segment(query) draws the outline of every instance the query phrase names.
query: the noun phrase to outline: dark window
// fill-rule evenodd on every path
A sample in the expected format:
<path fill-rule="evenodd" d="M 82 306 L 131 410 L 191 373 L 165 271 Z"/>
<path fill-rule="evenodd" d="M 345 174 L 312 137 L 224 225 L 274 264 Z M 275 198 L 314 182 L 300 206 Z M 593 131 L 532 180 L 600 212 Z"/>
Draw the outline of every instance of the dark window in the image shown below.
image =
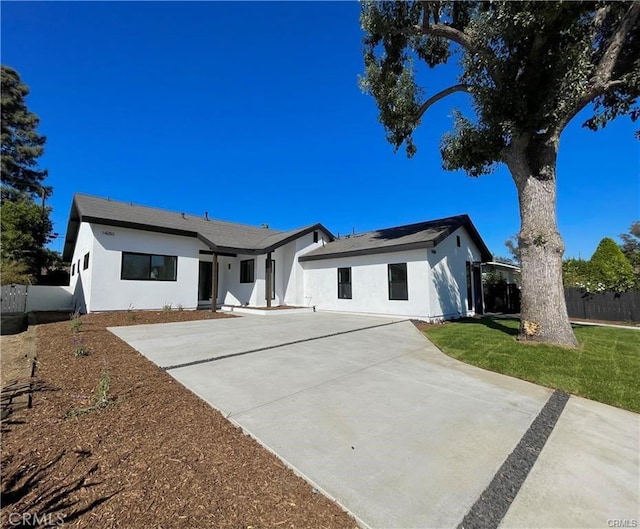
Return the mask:
<path fill-rule="evenodd" d="M 77 264 L 77 269 L 79 275 L 80 273 L 80 259 L 78 259 Z"/>
<path fill-rule="evenodd" d="M 473 305 L 472 304 L 472 263 L 467 261 L 466 264 L 466 271 L 467 293 L 467 304 L 468 310 L 472 310 Z"/>
<path fill-rule="evenodd" d="M 255 262 L 254 258 L 249 260 L 242 260 L 240 263 L 240 283 L 254 283 L 254 270 Z"/>
<path fill-rule="evenodd" d="M 351 268 L 337 268 L 338 278 L 338 299 L 352 299 L 351 272 Z"/>
<path fill-rule="evenodd" d="M 389 300 L 408 300 L 407 271 L 407 263 L 400 263 L 398 264 L 389 264 L 388 267 L 389 295 Z"/>
<path fill-rule="evenodd" d="M 89 263 L 89 253 L 87 253 L 84 255 L 83 266 L 83 270 L 84 270 L 88 269 Z"/>
<path fill-rule="evenodd" d="M 176 281 L 177 277 L 177 256 L 154 255 L 150 254 L 123 252 L 122 259 L 121 280 L 147 280 L 170 281 Z"/>
<path fill-rule="evenodd" d="M 75 274 L 75 263 L 73 263 L 72 266 L 71 275 L 74 276 Z"/>
<path fill-rule="evenodd" d="M 316 243 L 317 243 L 319 239 L 318 232 L 319 231 L 314 231 L 313 234 L 313 242 Z"/>
<path fill-rule="evenodd" d="M 456 236 L 456 239 L 457 247 L 461 247 L 461 241 L 460 236 Z"/>

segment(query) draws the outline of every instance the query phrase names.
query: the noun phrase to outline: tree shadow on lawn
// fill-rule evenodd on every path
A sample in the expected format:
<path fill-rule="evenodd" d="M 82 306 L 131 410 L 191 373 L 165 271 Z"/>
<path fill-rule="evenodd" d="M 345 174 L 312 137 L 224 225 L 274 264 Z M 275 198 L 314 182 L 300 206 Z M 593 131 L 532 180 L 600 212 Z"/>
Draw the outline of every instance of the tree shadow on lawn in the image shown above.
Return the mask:
<path fill-rule="evenodd" d="M 484 316 L 479 318 L 464 318 L 458 321 L 462 323 L 482 325 L 483 326 L 503 333 L 515 337 L 519 334 L 519 328 L 517 327 L 513 328 L 502 323 L 502 321 L 519 321 L 512 318 L 508 318 L 510 319 Z"/>

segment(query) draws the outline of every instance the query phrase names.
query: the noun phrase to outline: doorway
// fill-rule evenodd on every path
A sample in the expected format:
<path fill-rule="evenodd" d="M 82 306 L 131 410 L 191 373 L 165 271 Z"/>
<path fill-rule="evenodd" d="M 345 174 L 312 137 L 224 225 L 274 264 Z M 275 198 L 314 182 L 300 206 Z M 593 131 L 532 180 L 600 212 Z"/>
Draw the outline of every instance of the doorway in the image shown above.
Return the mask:
<path fill-rule="evenodd" d="M 199 264 L 198 298 L 198 302 L 208 302 L 211 300 L 212 274 L 212 262 L 200 261 Z M 219 263 L 217 263 L 217 272 L 218 284 L 219 282 Z"/>

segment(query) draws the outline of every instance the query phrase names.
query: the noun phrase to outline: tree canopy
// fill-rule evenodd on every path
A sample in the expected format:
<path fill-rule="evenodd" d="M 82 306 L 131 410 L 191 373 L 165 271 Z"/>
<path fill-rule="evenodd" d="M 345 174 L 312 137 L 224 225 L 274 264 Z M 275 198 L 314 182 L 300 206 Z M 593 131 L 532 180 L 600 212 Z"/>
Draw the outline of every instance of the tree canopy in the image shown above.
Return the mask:
<path fill-rule="evenodd" d="M 19 191 L 34 196 L 41 196 L 43 188 L 43 181 L 47 175 L 47 171 L 38 167 L 38 158 L 43 154 L 46 138 L 37 132 L 39 118 L 27 108 L 25 99 L 29 93 L 29 89 L 21 80 L 19 75 L 13 68 L 4 65 L 0 66 L 1 86 L 1 176 L 4 193 Z"/>
<path fill-rule="evenodd" d="M 48 172 L 38 166 L 38 158 L 43 154 L 46 138 L 37 132 L 39 118 L 28 110 L 25 99 L 29 93 L 28 87 L 22 82 L 18 73 L 12 68 L 1 64 L 1 187 L 0 191 L 1 211 L 1 251 L 3 282 L 8 280 L 26 282 L 39 275 L 43 267 L 48 266 L 55 256 L 45 245 L 50 242 L 53 227 L 49 217 L 51 209 L 45 206 L 45 200 L 51 193 L 52 189 L 43 185 Z M 41 206 L 35 203 L 36 196 L 42 199 Z"/>
<path fill-rule="evenodd" d="M 565 246 L 558 231 L 556 208 L 556 174 L 559 137 L 566 126 L 581 110 L 589 108 L 590 114 L 583 125 L 596 131 L 618 116 L 627 115 L 636 120 L 640 114 L 636 101 L 640 92 L 640 2 L 364 1 L 361 10 L 365 72 L 360 87 L 374 98 L 389 142 L 398 150 L 403 144 L 409 157 L 418 151 L 412 136 L 431 106 L 455 92 L 468 93 L 473 112 L 467 115 L 454 109 L 453 130 L 443 137 L 440 147 L 445 170 L 462 170 L 474 177 L 492 172 L 498 163 L 506 163 L 518 192 L 521 225 L 517 245 L 522 271 L 522 301 L 520 339 L 574 346 L 578 345 L 568 319 L 562 281 L 562 257 Z M 428 90 L 429 75 L 424 71 L 454 60 L 458 61 L 459 73 L 453 85 L 436 92 Z"/>
<path fill-rule="evenodd" d="M 634 268 L 634 271 L 639 278 L 638 283 L 640 287 L 640 221 L 636 221 L 631 224 L 628 233 L 620 234 L 620 239 L 622 240 L 621 249 L 623 253 L 627 258 Z"/>
<path fill-rule="evenodd" d="M 361 82 L 363 89 L 375 98 L 388 139 L 397 149 L 404 143 L 409 156 L 417 151 L 412 135 L 430 106 L 454 92 L 470 93 L 475 116 L 465 116 L 456 111 L 454 130 L 443 138 L 441 152 L 446 170 L 462 169 L 472 176 L 490 173 L 505 156 L 505 150 L 517 136 L 526 136 L 532 143 L 531 148 L 551 138 L 557 138 L 572 118 L 592 102 L 594 110 L 583 125 L 595 130 L 619 115 L 628 114 L 634 121 L 640 114 L 636 103 L 640 90 L 640 2 L 423 2 L 365 1 L 362 8 L 361 23 L 365 33 L 365 75 Z M 457 84 L 427 97 L 425 87 L 418 85 L 416 62 L 420 61 L 432 68 L 449 61 L 456 54 L 461 66 Z"/>

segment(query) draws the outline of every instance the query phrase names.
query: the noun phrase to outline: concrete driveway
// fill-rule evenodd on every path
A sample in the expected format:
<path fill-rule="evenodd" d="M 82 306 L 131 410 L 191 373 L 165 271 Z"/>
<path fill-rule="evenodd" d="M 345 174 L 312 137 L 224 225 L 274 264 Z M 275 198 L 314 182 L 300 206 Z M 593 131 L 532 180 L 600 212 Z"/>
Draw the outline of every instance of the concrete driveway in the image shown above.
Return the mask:
<path fill-rule="evenodd" d="M 638 415 L 590 401 L 565 396 L 539 386 L 469 366 L 445 356 L 407 321 L 342 314 L 305 313 L 114 328 L 110 329 L 262 443 L 317 488 L 349 510 L 363 526 L 379 528 L 471 527 L 612 527 L 615 520 L 637 520 L 639 516 L 639 464 L 640 420 Z"/>

